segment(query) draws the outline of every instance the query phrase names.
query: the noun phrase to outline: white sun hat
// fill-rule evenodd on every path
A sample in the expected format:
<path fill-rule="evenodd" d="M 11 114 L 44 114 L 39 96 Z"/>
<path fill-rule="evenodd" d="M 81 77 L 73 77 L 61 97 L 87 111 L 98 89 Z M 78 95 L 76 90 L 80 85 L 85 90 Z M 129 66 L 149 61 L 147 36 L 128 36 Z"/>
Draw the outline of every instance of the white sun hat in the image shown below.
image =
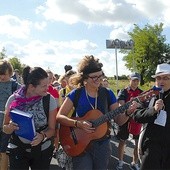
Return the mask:
<path fill-rule="evenodd" d="M 150 76 L 154 78 L 158 76 L 170 74 L 170 64 L 164 63 L 163 64 L 159 64 L 157 67 L 155 74 L 156 75 Z"/>

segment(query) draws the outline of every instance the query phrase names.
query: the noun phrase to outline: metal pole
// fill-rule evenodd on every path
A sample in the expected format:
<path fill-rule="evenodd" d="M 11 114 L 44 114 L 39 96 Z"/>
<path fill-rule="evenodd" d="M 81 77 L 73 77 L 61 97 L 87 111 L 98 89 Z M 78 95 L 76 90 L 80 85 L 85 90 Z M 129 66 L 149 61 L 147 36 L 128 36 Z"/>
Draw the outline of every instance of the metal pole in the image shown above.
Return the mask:
<path fill-rule="evenodd" d="M 134 59 L 134 54 L 132 52 L 133 58 L 133 72 L 135 72 L 135 68 Z"/>
<path fill-rule="evenodd" d="M 117 47 L 115 45 L 115 50 L 116 64 L 116 92 L 118 92 L 118 68 L 117 55 Z"/>

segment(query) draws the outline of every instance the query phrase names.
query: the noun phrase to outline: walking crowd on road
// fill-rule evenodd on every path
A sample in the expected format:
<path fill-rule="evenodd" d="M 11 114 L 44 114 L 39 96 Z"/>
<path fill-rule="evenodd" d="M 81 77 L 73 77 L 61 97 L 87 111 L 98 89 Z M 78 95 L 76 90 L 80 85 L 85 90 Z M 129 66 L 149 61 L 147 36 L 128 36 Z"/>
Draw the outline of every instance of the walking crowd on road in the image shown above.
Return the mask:
<path fill-rule="evenodd" d="M 11 63 L 3 59 L 0 60 L 0 170 L 49 170 L 51 161 L 54 155 L 57 160 L 60 167 L 64 170 L 107 170 L 111 159 L 112 150 L 111 143 L 111 123 L 117 124 L 118 130 L 114 137 L 118 140 L 117 153 L 117 163 L 113 167 L 118 170 L 125 169 L 124 155 L 127 141 L 131 138 L 134 140 L 133 152 L 131 156 L 131 163 L 129 163 L 129 169 L 138 170 L 165 170 L 170 169 L 170 90 L 170 64 L 166 63 L 158 64 L 154 75 L 151 77 L 155 79 L 155 86 L 151 89 L 144 91 L 139 88 L 141 78 L 140 74 L 136 72 L 129 75 L 129 85 L 119 90 L 118 94 L 114 93 L 109 84 L 109 79 L 105 76 L 102 63 L 94 55 L 85 55 L 78 64 L 77 70 L 73 70 L 72 65 L 65 65 L 63 71 L 62 75 L 55 74 L 50 70 L 45 70 L 40 67 L 35 67 L 25 66 L 21 74 L 17 68 L 13 68 Z M 28 124 L 18 120 L 27 115 L 31 121 L 30 127 L 33 129 L 33 137 L 24 136 L 27 130 L 22 128 Z M 16 121 L 12 115 L 14 111 L 20 117 Z"/>

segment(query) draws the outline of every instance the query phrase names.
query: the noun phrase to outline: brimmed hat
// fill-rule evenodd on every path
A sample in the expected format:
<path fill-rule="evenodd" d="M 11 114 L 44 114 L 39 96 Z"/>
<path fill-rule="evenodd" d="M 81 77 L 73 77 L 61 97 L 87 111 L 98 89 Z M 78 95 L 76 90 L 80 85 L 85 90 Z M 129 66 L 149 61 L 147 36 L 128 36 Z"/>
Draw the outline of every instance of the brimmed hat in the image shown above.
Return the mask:
<path fill-rule="evenodd" d="M 170 74 L 170 64 L 164 63 L 163 64 L 159 64 L 157 67 L 155 74 L 156 75 L 150 76 L 154 78 L 155 78 L 155 77 L 163 75 Z"/>
<path fill-rule="evenodd" d="M 15 69 L 14 72 L 19 72 L 19 70 L 17 69 Z"/>
<path fill-rule="evenodd" d="M 138 79 L 140 82 L 141 78 L 141 77 L 139 73 L 133 73 L 129 75 L 129 78 L 132 80 Z"/>

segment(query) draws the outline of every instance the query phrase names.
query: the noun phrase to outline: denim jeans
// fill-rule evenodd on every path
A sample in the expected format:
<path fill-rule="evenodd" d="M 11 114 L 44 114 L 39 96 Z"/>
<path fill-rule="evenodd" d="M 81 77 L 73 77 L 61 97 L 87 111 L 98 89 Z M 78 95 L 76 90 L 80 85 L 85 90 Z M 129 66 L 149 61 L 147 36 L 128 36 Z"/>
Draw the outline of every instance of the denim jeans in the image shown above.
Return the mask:
<path fill-rule="evenodd" d="M 95 170 L 106 170 L 108 166 L 111 154 L 111 148 L 110 139 L 107 138 L 107 139 L 99 141 L 96 141 L 92 143 L 86 152 L 81 155 L 77 156 L 78 157 L 73 157 L 73 169 L 76 170 Z"/>

